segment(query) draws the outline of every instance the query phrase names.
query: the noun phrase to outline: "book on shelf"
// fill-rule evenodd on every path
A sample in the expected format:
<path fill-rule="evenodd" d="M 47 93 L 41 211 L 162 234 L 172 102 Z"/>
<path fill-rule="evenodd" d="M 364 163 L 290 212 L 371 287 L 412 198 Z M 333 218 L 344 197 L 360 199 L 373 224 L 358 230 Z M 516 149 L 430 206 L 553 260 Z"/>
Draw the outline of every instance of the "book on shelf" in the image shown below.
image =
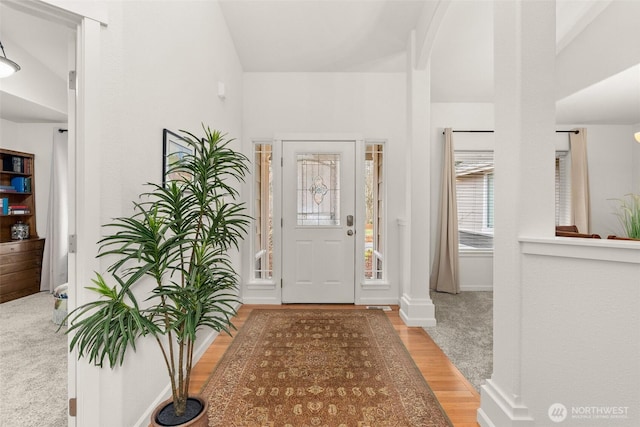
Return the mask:
<path fill-rule="evenodd" d="M 7 198 L 0 198 L 0 214 L 3 215 L 8 215 L 9 209 L 9 199 Z"/>
<path fill-rule="evenodd" d="M 31 214 L 31 211 L 29 207 L 25 205 L 10 205 L 8 208 L 8 214 L 11 215 L 26 215 Z"/>
<path fill-rule="evenodd" d="M 32 174 L 32 167 L 33 159 L 31 158 L 23 158 L 23 171 L 21 171 L 25 174 Z"/>
<path fill-rule="evenodd" d="M 16 192 L 15 188 L 11 185 L 0 185 L 0 192 L 12 192 L 12 193 Z"/>
<path fill-rule="evenodd" d="M 11 181 L 12 186 L 14 187 L 15 191 L 22 193 L 29 192 L 31 191 L 31 179 L 32 178 L 28 177 L 17 176 L 12 178 Z"/>
<path fill-rule="evenodd" d="M 33 169 L 33 159 L 28 157 L 17 156 L 9 155 L 3 155 L 2 170 L 4 172 L 11 172 L 18 173 L 31 174 Z"/>

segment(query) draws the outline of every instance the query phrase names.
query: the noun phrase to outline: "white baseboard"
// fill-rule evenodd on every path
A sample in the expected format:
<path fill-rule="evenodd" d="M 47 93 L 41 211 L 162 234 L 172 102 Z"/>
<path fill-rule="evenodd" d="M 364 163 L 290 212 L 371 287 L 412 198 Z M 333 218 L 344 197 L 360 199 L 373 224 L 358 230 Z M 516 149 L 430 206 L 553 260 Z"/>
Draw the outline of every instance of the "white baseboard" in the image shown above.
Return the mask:
<path fill-rule="evenodd" d="M 472 291 L 470 292 L 477 291 L 493 291 L 493 286 L 484 286 L 464 285 L 460 285 L 460 291 L 463 292 Z"/>
<path fill-rule="evenodd" d="M 243 304 L 254 305 L 281 305 L 282 303 L 279 298 L 273 297 L 243 297 Z"/>
<path fill-rule="evenodd" d="M 399 305 L 399 302 L 397 298 L 361 298 L 354 304 L 357 305 Z"/>

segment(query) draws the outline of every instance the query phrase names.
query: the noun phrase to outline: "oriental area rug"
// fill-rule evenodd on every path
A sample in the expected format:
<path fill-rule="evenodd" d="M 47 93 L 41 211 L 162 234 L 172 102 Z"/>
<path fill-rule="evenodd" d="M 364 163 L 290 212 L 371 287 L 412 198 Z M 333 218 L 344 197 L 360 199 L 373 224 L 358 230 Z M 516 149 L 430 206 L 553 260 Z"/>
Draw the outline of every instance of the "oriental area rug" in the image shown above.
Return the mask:
<path fill-rule="evenodd" d="M 319 309 L 261 310 L 255 309 L 251 314 L 232 342 L 202 390 L 202 396 L 209 401 L 209 426 L 240 427 L 435 427 L 452 425 L 385 314 L 382 310 L 323 310 Z"/>

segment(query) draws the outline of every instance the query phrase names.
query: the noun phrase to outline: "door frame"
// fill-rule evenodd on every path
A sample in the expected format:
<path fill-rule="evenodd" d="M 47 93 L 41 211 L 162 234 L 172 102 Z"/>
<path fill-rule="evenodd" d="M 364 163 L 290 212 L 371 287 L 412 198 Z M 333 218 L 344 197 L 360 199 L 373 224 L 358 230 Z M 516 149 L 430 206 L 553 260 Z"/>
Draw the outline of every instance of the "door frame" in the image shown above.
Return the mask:
<path fill-rule="evenodd" d="M 282 193 L 283 185 L 282 177 L 283 173 L 283 142 L 353 142 L 355 151 L 354 160 L 355 185 L 354 194 L 355 235 L 354 254 L 354 305 L 360 304 L 361 292 L 361 279 L 364 275 L 364 256 L 357 256 L 364 253 L 364 225 L 365 205 L 363 196 L 364 192 L 364 167 L 365 141 L 361 134 L 353 133 L 288 133 L 276 135 L 273 140 L 273 157 L 272 164 L 278 167 L 273 167 L 273 224 L 274 246 L 274 278 L 276 282 L 277 300 L 282 305 L 283 261 Z"/>
<path fill-rule="evenodd" d="M 108 23 L 106 6 L 100 3 L 62 4 L 57 0 L 43 0 L 28 2 L 13 0 L 5 0 L 10 6 L 27 14 L 40 17 L 54 23 L 66 26 L 75 31 L 74 49 L 69 45 L 69 52 L 75 51 L 76 90 L 69 90 L 68 110 L 69 234 L 77 236 L 75 252 L 70 248 L 68 261 L 69 311 L 87 301 L 87 291 L 78 288 L 77 283 L 89 283 L 94 271 L 99 271 L 99 262 L 95 257 L 97 249 L 95 243 L 100 237 L 100 194 L 94 190 L 100 186 L 100 163 L 99 150 L 101 142 L 100 57 L 100 27 Z M 76 415 L 67 417 L 69 427 L 95 424 L 100 419 L 101 401 L 99 368 L 77 360 L 76 350 L 67 354 L 68 366 L 68 398 L 82 397 L 77 402 Z"/>

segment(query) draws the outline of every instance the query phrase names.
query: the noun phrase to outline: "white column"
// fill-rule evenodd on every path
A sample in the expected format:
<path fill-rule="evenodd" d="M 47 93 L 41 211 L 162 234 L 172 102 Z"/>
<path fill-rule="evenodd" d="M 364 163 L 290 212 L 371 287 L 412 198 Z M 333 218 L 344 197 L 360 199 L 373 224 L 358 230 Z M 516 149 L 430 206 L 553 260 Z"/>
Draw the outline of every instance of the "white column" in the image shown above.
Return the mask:
<path fill-rule="evenodd" d="M 435 309 L 429 295 L 430 257 L 430 162 L 429 158 L 430 148 L 430 80 L 429 65 L 424 69 L 417 69 L 415 61 L 415 31 L 409 43 L 408 52 L 407 77 L 407 142 L 406 163 L 408 170 L 406 174 L 407 208 L 409 215 L 408 251 L 406 255 L 410 262 L 405 277 L 408 281 L 403 284 L 403 292 L 400 302 L 400 316 L 408 326 L 435 326 Z"/>
<path fill-rule="evenodd" d="M 523 359 L 521 348 L 526 338 L 521 327 L 522 307 L 521 253 L 519 240 L 521 236 L 553 236 L 554 230 L 554 160 L 555 113 L 554 80 L 555 50 L 555 1 L 494 1 L 494 65 L 495 97 L 495 165 L 496 169 L 495 188 L 494 309 L 494 372 L 481 391 L 481 407 L 478 412 L 478 421 L 483 426 L 529 426 L 535 423 L 522 395 Z"/>

